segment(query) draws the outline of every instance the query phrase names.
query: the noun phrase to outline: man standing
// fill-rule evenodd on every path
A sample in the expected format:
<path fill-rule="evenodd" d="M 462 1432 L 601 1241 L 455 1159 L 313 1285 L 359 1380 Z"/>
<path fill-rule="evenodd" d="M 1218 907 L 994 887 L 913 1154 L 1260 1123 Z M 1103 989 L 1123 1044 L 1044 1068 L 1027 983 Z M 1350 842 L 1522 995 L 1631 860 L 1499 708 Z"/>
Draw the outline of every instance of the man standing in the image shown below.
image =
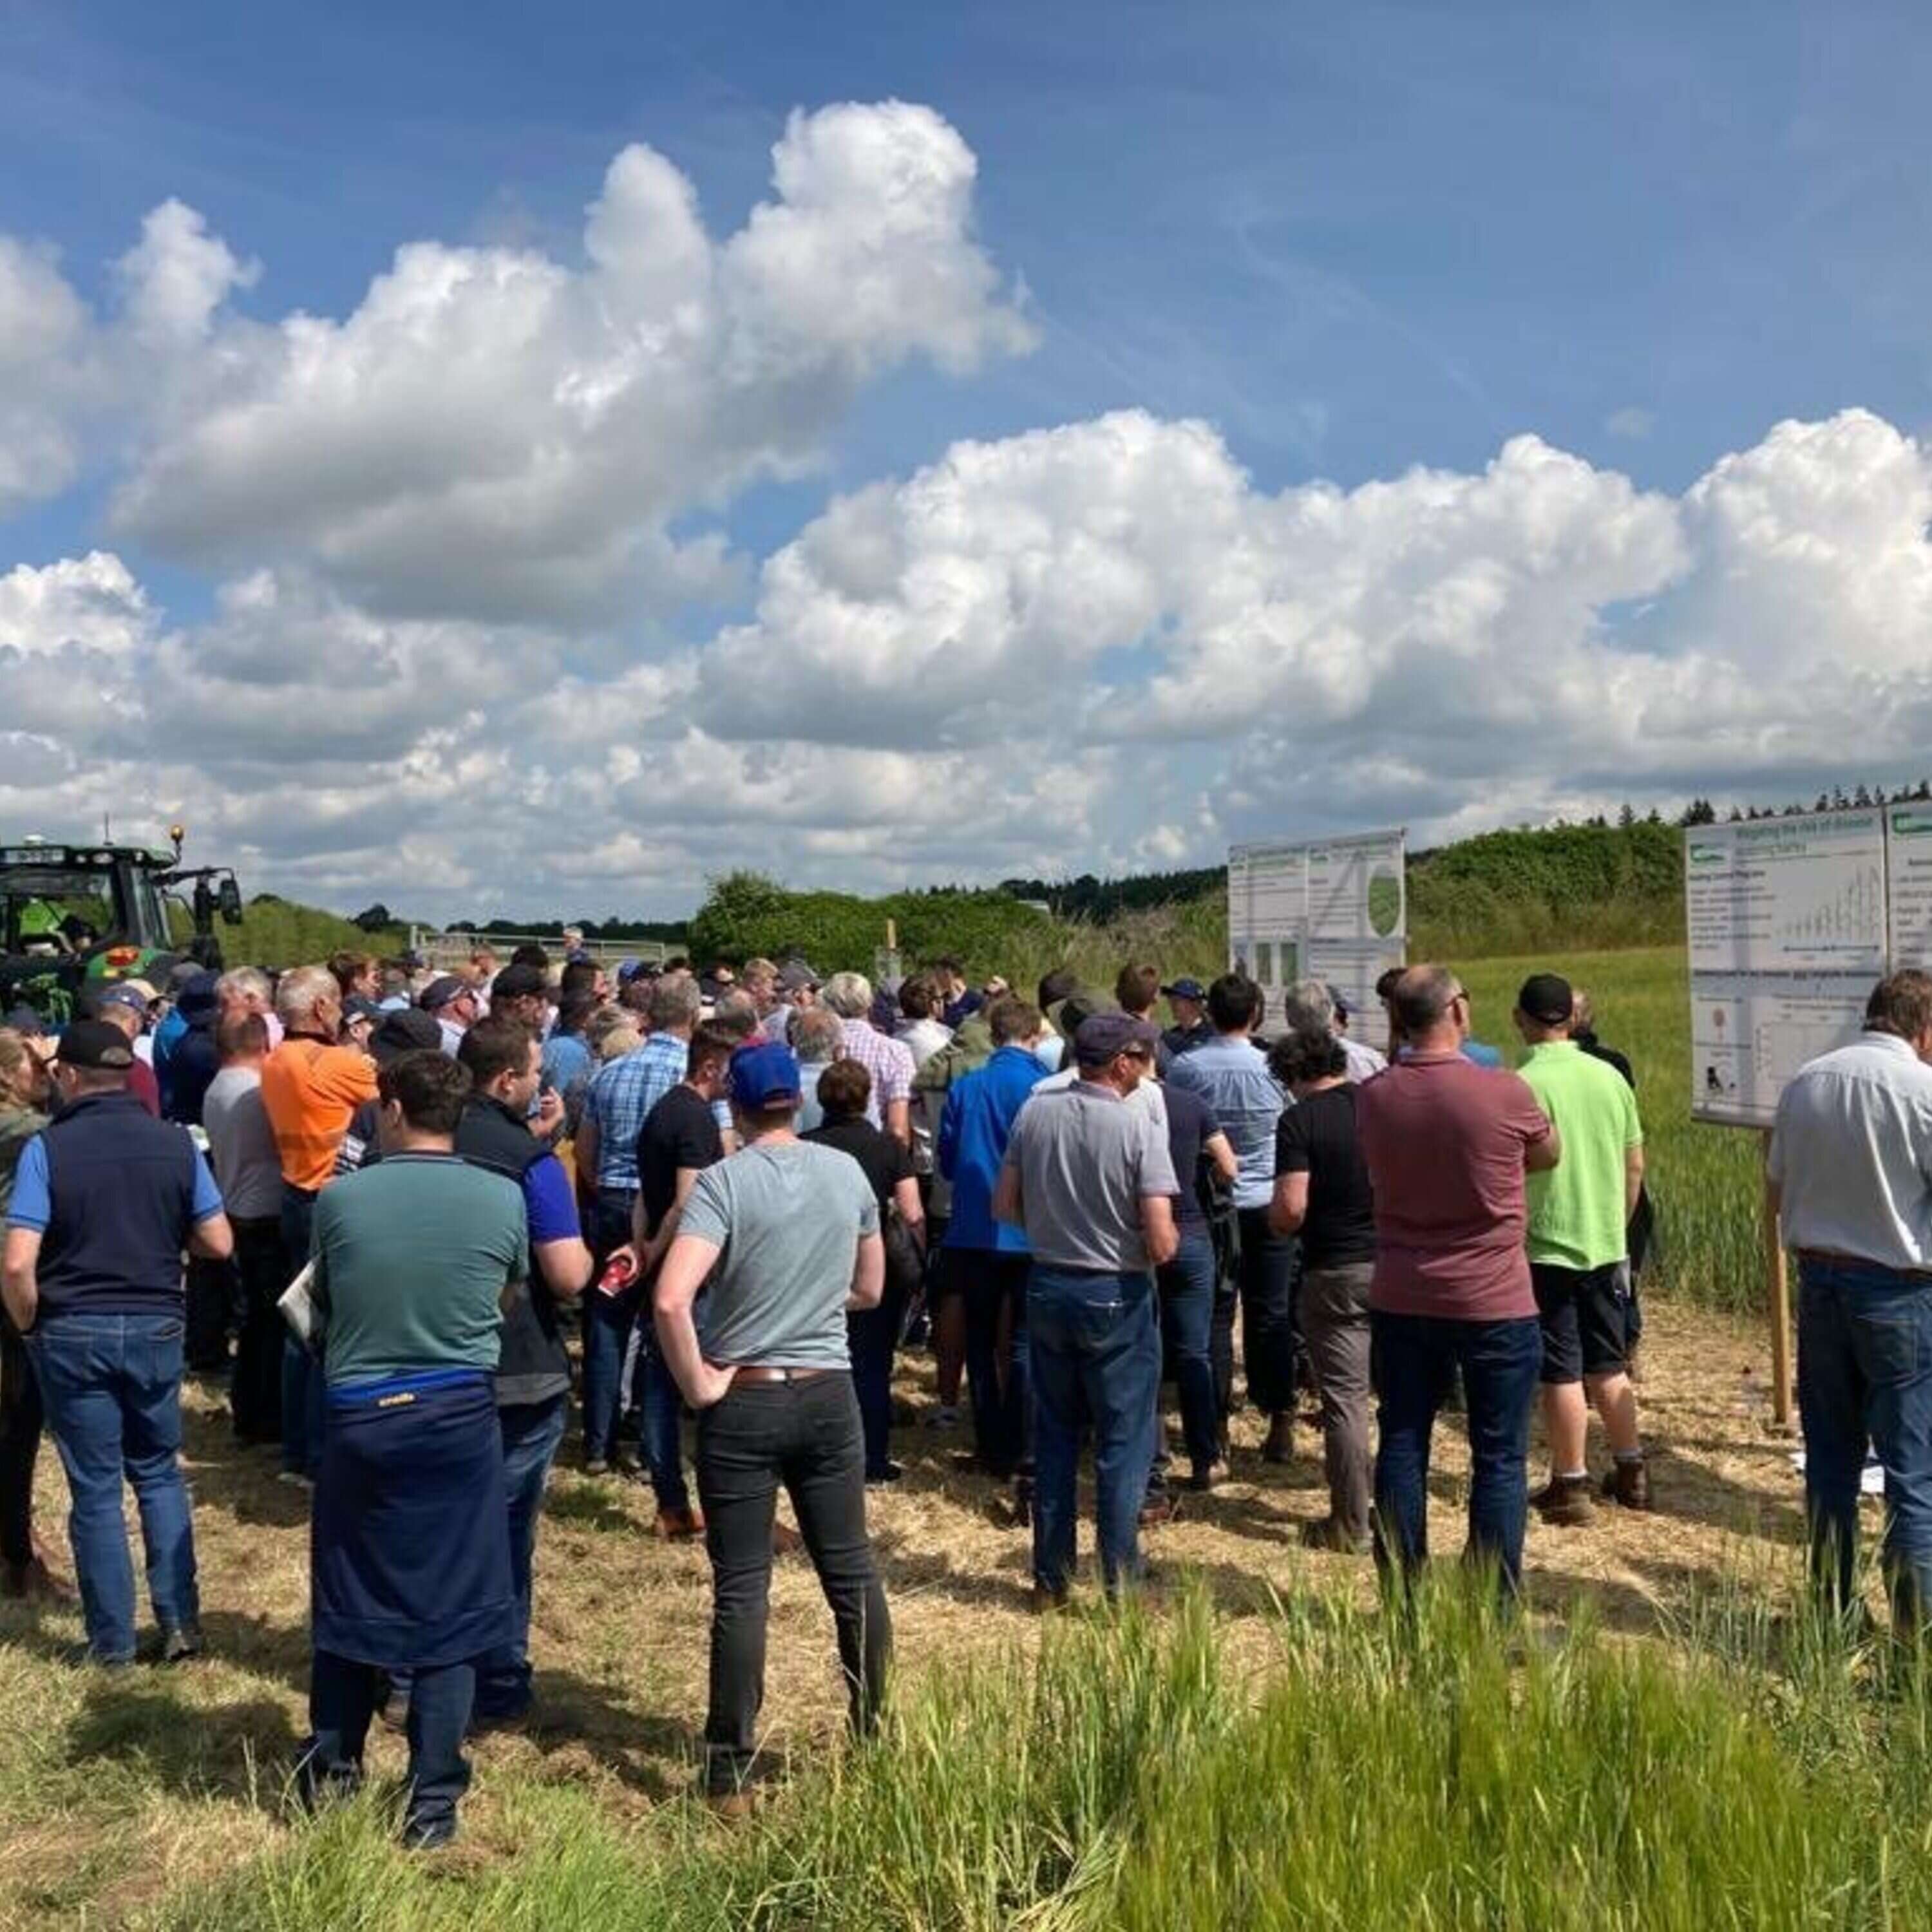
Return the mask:
<path fill-rule="evenodd" d="M 706 1024 L 693 1033 L 685 1076 L 654 1106 L 638 1136 L 636 1153 L 639 1182 L 632 1236 L 640 1256 L 638 1277 L 648 1294 L 652 1276 L 676 1232 L 681 1210 L 700 1174 L 724 1157 L 724 1137 L 716 1117 L 736 1041 L 714 1024 Z M 653 1324 L 642 1324 L 640 1408 L 644 1449 L 658 1510 L 654 1532 L 665 1540 L 682 1540 L 704 1534 L 704 1518 L 692 1508 L 683 1472 L 680 1436 L 681 1398 L 658 1346 Z"/>
<path fill-rule="evenodd" d="M 578 1171 L 592 1186 L 592 1244 L 596 1269 L 601 1270 L 613 1253 L 630 1242 L 638 1185 L 637 1150 L 640 1133 L 652 1108 L 686 1075 L 689 1041 L 702 1004 L 697 982 L 691 978 L 666 976 L 651 987 L 648 1005 L 650 1035 L 638 1048 L 601 1067 L 588 1086 L 575 1145 Z M 604 1474 L 616 1445 L 622 1406 L 622 1365 L 644 1291 L 635 1281 L 615 1294 L 596 1292 L 586 1299 L 584 1312 L 584 1456 L 586 1473 Z"/>
<path fill-rule="evenodd" d="M 761 1704 L 776 1491 L 784 1483 L 835 1619 L 854 1728 L 862 1735 L 877 1721 L 892 1646 L 890 1617 L 866 1527 L 863 1436 L 848 1352 L 845 1312 L 878 1306 L 884 1288 L 884 1258 L 877 1202 L 862 1171 L 848 1154 L 800 1142 L 791 1126 L 800 1096 L 798 1065 L 788 1048 L 763 1042 L 739 1048 L 730 1064 L 731 1104 L 741 1150 L 701 1174 L 690 1191 L 658 1276 L 654 1301 L 658 1340 L 680 1390 L 698 1414 L 697 1469 L 714 1584 L 706 1750 L 706 1794 L 727 1811 L 747 1809 Z M 700 1338 L 693 1304 L 707 1281 Z"/>
<path fill-rule="evenodd" d="M 1024 1227 L 995 1217 L 994 1202 L 1014 1121 L 1046 1074 L 1033 1048 L 1042 1027 L 1038 1008 L 1016 998 L 998 1000 L 985 1014 L 994 1050 L 983 1066 L 961 1074 L 946 1091 L 936 1146 L 937 1166 L 951 1188 L 950 1208 L 941 1251 L 942 1304 L 964 1306 L 963 1348 L 974 1412 L 976 1451 L 982 1466 L 998 1480 L 1016 1480 L 1022 1514 L 1030 1504 L 1024 1485 L 1030 1406 L 1025 1303 L 1030 1252 Z"/>
<path fill-rule="evenodd" d="M 1528 1251 L 1542 1330 L 1544 1408 L 1551 1459 L 1550 1481 L 1534 1500 L 1546 1521 L 1569 1526 L 1588 1522 L 1594 1514 L 1585 1455 L 1588 1417 L 1585 1394 L 1601 1417 L 1616 1460 L 1604 1490 L 1608 1499 L 1635 1510 L 1650 1508 L 1650 1483 L 1639 1436 L 1636 1394 L 1628 1374 L 1630 1300 L 1627 1227 L 1644 1178 L 1642 1131 L 1633 1090 L 1610 1066 L 1586 1054 L 1569 1036 L 1574 1006 L 1569 983 L 1554 974 L 1535 974 L 1522 984 L 1514 1019 L 1530 1051 L 1521 1075 L 1561 1137 L 1564 1156 L 1558 1168 L 1531 1175 L 1528 1189 Z"/>
<path fill-rule="evenodd" d="M 239 1009 L 221 1022 L 217 1036 L 220 1065 L 203 1099 L 203 1118 L 213 1169 L 230 1216 L 242 1302 L 240 1335 L 232 1373 L 230 1405 L 236 1439 L 245 1444 L 266 1444 L 280 1439 L 284 1325 L 277 1305 L 292 1273 L 285 1265 L 280 1228 L 282 1175 L 277 1145 L 261 1096 L 261 1072 L 268 1051 L 267 1027 L 261 1016 Z"/>
<path fill-rule="evenodd" d="M 1472 1467 L 1468 1532 L 1471 1550 L 1496 1562 L 1506 1600 L 1519 1590 L 1526 1504 L 1528 1421 L 1542 1358 L 1541 1336 L 1526 1250 L 1526 1174 L 1557 1166 L 1561 1139 L 1518 1075 L 1479 1068 L 1462 1053 L 1467 1026 L 1467 997 L 1453 973 L 1425 964 L 1406 970 L 1392 989 L 1390 1003 L 1404 1052 L 1387 1072 L 1356 1090 L 1357 1130 L 1372 1192 L 1377 1243 L 1370 1293 L 1371 1334 L 1380 1377 L 1379 1439 L 1375 1472 L 1378 1559 L 1391 1581 L 1410 1579 L 1426 1560 L 1427 1481 L 1432 1424 L 1458 1368 L 1465 1392 Z"/>
<path fill-rule="evenodd" d="M 441 1035 L 442 1052 L 454 1058 L 464 1033 L 480 1016 L 482 1009 L 478 991 L 466 980 L 456 975 L 444 975 L 432 981 L 420 994 L 418 1006 L 436 1019 Z"/>
<path fill-rule="evenodd" d="M 494 1388 L 506 1495 L 517 1628 L 514 1640 L 478 1660 L 475 1709 L 479 1721 L 514 1724 L 528 1712 L 532 1697 L 528 1645 L 534 1548 L 545 1483 L 565 1430 L 571 1373 L 560 1321 L 562 1305 L 576 1304 L 591 1276 L 591 1252 L 581 1238 L 573 1190 L 561 1162 L 528 1122 L 540 1077 L 541 1054 L 536 1035 L 520 1022 L 494 1012 L 466 1032 L 456 1057 L 470 1076 L 470 1090 L 455 1135 L 454 1150 L 464 1161 L 516 1182 L 523 1196 L 529 1244 L 527 1276 L 506 1304 Z"/>
<path fill-rule="evenodd" d="M 136 1592 L 122 1516 L 123 1474 L 135 1492 L 162 1659 L 170 1662 L 199 1654 L 201 1642 L 190 1497 L 182 1474 L 182 1250 L 219 1261 L 232 1253 L 232 1237 L 212 1176 L 185 1130 L 150 1118 L 128 1090 L 134 1053 L 121 1030 L 103 1022 L 75 1021 L 62 1034 L 54 1072 L 63 1108 L 21 1153 L 10 1206 L 3 1262 L 6 1310 L 26 1342 L 70 1493 L 69 1528 L 91 1658 L 110 1665 L 131 1662 L 136 1651 Z"/>
<path fill-rule="evenodd" d="M 283 1178 L 280 1217 L 284 1264 L 290 1276 L 304 1264 L 310 1252 L 312 1216 L 317 1196 L 334 1177 L 337 1154 L 357 1108 L 376 1097 L 376 1070 L 368 1057 L 336 1043 L 341 1010 L 340 988 L 326 967 L 308 965 L 284 974 L 275 994 L 285 1038 L 263 1063 L 260 1076 L 262 1101 L 277 1142 Z M 310 1482 L 320 1462 L 324 1414 L 322 1384 L 308 1351 L 290 1334 L 284 1337 L 281 1412 L 284 1479 Z"/>
<path fill-rule="evenodd" d="M 1162 1035 L 1162 1043 L 1171 1059 L 1187 1052 L 1213 1039 L 1214 1031 L 1206 1016 L 1206 992 L 1199 982 L 1191 977 L 1183 977 L 1158 988 L 1162 996 L 1168 1000 L 1174 1023 Z"/>
<path fill-rule="evenodd" d="M 1768 1154 L 1768 1175 L 1786 1243 L 1798 1251 L 1800 1266 L 1797 1385 L 1805 1446 L 1805 1487 L 1814 1579 L 1846 1608 L 1854 1599 L 1861 1472 L 1868 1439 L 1884 1470 L 1886 1520 L 1883 1558 L 1900 1629 L 1918 1628 L 1932 1592 L 1932 974 L 1906 969 L 1882 980 L 1869 998 L 1862 1039 L 1809 1062 L 1782 1090 Z"/>
<path fill-rule="evenodd" d="M 1329 986 L 1318 979 L 1304 979 L 1289 987 L 1283 998 L 1283 1025 L 1287 1033 L 1334 1036 L 1342 1048 L 1346 1063 L 1346 1078 L 1355 1084 L 1370 1078 L 1386 1066 L 1386 1058 L 1376 1048 L 1353 1040 L 1347 1033 L 1345 1012 Z"/>
<path fill-rule="evenodd" d="M 911 1147 L 910 1097 L 914 1070 L 914 1054 L 906 1046 L 880 1033 L 868 1021 L 874 997 L 871 984 L 862 974 L 839 972 L 826 982 L 821 994 L 823 1003 L 841 1018 L 843 1053 L 865 1065 L 873 1081 L 865 1117 L 908 1149 Z"/>
<path fill-rule="evenodd" d="M 381 1071 L 382 1159 L 329 1189 L 314 1210 L 313 1300 L 321 1316 L 329 1419 L 311 1524 L 311 1733 L 297 1766 L 298 1786 L 308 1802 L 356 1788 L 382 1673 L 407 1672 L 412 1679 L 405 1840 L 425 1850 L 448 1843 L 469 1773 L 460 1748 L 472 1713 L 477 1662 L 512 1642 L 516 1627 L 501 1442 L 490 1378 L 499 1364 L 500 1316 L 527 1268 L 528 1233 L 522 1198 L 514 1184 L 457 1158 L 452 1145 L 470 1083 L 462 1066 L 439 1052 L 403 1054 Z"/>
<path fill-rule="evenodd" d="M 938 983 L 940 999 L 938 1017 L 950 1033 L 956 1030 L 986 1004 L 983 996 L 969 986 L 961 962 L 956 957 L 944 955 L 934 962 L 928 971 Z"/>
<path fill-rule="evenodd" d="M 1215 980 L 1206 998 L 1214 1037 L 1179 1054 L 1171 1064 L 1170 1083 L 1201 1096 L 1234 1150 L 1239 1169 L 1232 1194 L 1238 1220 L 1240 1254 L 1238 1282 L 1249 1397 L 1270 1418 L 1263 1460 L 1283 1463 L 1291 1459 L 1296 1377 L 1294 1302 L 1298 1246 L 1294 1238 L 1274 1232 L 1267 1212 L 1274 1193 L 1276 1132 L 1288 1098 L 1251 1037 L 1262 1016 L 1262 990 L 1244 975 L 1234 972 Z"/>
<path fill-rule="evenodd" d="M 1033 1256 L 1026 1298 L 1034 1418 L 1034 1582 L 1036 1604 L 1047 1608 L 1066 1601 L 1075 1560 L 1077 1468 L 1082 1426 L 1091 1426 L 1095 1443 L 1097 1538 L 1106 1590 L 1114 1595 L 1142 1574 L 1137 1526 L 1156 1449 L 1160 1354 L 1152 1270 L 1173 1258 L 1178 1246 L 1172 1200 L 1178 1189 L 1164 1133 L 1125 1100 L 1153 1071 L 1157 1034 L 1150 1023 L 1114 1012 L 1084 1020 L 1070 1045 L 1081 1078 L 1070 1088 L 1030 1100 L 1013 1126 L 993 1204 L 998 1219 L 1024 1228 Z"/>

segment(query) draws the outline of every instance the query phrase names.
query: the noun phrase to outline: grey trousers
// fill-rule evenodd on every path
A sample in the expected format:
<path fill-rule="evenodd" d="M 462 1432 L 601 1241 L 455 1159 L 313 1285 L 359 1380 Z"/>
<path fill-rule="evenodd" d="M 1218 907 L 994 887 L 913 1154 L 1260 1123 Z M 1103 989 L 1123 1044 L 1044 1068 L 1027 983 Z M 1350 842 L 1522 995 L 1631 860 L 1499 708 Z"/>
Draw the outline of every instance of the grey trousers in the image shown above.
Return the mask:
<path fill-rule="evenodd" d="M 1324 1443 L 1324 1467 L 1330 1496 L 1330 1513 L 1338 1527 L 1358 1540 L 1369 1537 L 1373 1462 L 1370 1444 L 1370 1333 L 1368 1302 L 1372 1263 L 1307 1268 L 1301 1282 L 1300 1311 L 1305 1341 L 1319 1390 Z"/>

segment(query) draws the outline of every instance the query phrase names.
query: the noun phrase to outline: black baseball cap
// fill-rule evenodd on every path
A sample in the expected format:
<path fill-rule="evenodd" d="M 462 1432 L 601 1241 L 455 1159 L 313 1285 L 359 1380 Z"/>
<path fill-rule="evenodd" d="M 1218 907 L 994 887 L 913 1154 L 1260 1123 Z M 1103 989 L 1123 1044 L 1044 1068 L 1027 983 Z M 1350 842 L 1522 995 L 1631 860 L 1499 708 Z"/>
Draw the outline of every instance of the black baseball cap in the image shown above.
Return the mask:
<path fill-rule="evenodd" d="M 371 1034 L 368 1051 L 380 1065 L 384 1065 L 403 1053 L 441 1048 L 442 1028 L 433 1014 L 419 1009 L 407 1008 L 386 1011 Z"/>
<path fill-rule="evenodd" d="M 125 1033 L 111 1022 L 93 1019 L 76 1019 L 69 1023 L 59 1036 L 56 1057 L 58 1063 L 78 1068 L 124 1072 L 132 1068 L 135 1057 Z"/>
<path fill-rule="evenodd" d="M 1558 1025 L 1568 1022 L 1574 1016 L 1574 1003 L 1573 990 L 1568 980 L 1555 974 L 1541 973 L 1532 975 L 1523 982 L 1517 998 L 1518 1010 L 1528 1018 L 1538 1024 Z"/>
<path fill-rule="evenodd" d="M 493 1003 L 529 995 L 548 995 L 550 984 L 545 970 L 532 964 L 512 962 L 499 971 L 492 983 L 491 998 Z"/>

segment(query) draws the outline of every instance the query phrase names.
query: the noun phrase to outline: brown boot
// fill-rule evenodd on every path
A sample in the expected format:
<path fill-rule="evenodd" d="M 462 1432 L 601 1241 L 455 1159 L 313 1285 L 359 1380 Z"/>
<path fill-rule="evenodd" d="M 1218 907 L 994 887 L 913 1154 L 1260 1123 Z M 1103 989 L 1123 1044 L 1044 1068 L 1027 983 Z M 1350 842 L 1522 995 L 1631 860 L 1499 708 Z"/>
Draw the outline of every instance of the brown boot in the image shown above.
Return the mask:
<path fill-rule="evenodd" d="M 1604 1499 L 1622 1508 L 1638 1511 L 1648 1511 L 1652 1507 L 1651 1484 L 1646 1462 L 1640 1458 L 1634 1461 L 1618 1460 L 1606 1474 L 1600 1491 Z"/>
<path fill-rule="evenodd" d="M 1573 1527 L 1585 1526 L 1594 1520 L 1595 1512 L 1589 1478 L 1586 1475 L 1563 1477 L 1553 1475 L 1546 1486 L 1531 1499 L 1545 1522 L 1557 1526 Z"/>
<path fill-rule="evenodd" d="M 1291 1411 L 1282 1411 L 1271 1416 L 1268 1432 L 1262 1450 L 1263 1461 L 1275 1464 L 1287 1464 L 1294 1459 L 1294 1416 Z"/>
<path fill-rule="evenodd" d="M 653 1523 L 652 1534 L 658 1539 L 670 1541 L 691 1540 L 704 1537 L 706 1528 L 701 1514 L 695 1508 L 688 1507 L 682 1510 L 661 1508 Z"/>

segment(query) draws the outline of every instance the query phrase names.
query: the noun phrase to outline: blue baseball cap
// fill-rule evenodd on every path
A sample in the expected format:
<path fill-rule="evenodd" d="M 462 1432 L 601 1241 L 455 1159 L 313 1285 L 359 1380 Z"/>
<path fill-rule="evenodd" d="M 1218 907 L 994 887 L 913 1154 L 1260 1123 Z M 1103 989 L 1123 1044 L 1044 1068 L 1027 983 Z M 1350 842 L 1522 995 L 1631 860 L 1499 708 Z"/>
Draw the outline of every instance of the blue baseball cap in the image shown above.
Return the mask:
<path fill-rule="evenodd" d="M 739 1047 L 732 1054 L 730 1064 L 730 1092 L 734 1102 L 748 1110 L 761 1111 L 788 1100 L 796 1104 L 802 1096 L 802 1080 L 799 1064 L 789 1047 L 776 1042 L 764 1042 Z"/>
<path fill-rule="evenodd" d="M 1183 977 L 1160 987 L 1159 990 L 1163 996 L 1172 998 L 1176 997 L 1204 1004 L 1207 997 L 1205 990 L 1197 980 L 1192 977 Z"/>

